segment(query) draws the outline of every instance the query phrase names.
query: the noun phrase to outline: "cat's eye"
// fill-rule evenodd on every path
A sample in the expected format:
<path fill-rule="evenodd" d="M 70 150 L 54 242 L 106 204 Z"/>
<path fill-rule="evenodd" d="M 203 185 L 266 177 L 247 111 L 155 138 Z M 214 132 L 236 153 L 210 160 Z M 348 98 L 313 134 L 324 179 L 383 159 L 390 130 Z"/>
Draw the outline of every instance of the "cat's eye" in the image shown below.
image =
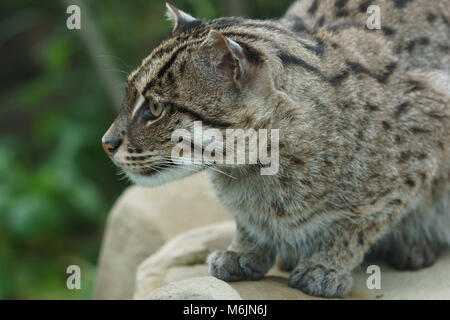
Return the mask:
<path fill-rule="evenodd" d="M 147 103 L 148 105 L 143 109 L 143 113 L 142 115 L 145 121 L 155 120 L 161 117 L 164 113 L 166 106 L 166 104 L 162 102 L 158 102 L 148 101 Z"/>
<path fill-rule="evenodd" d="M 155 118 L 157 118 L 161 116 L 164 110 L 165 106 L 165 104 L 160 102 L 155 102 L 157 103 L 150 103 L 150 107 L 149 105 L 150 111 Z"/>

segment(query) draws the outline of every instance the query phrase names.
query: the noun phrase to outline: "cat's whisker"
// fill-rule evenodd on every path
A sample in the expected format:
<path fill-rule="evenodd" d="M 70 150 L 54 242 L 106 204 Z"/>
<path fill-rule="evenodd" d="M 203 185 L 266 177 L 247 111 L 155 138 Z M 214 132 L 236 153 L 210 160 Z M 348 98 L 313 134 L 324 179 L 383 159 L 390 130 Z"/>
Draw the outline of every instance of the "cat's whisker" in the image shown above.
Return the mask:
<path fill-rule="evenodd" d="M 211 165 L 230 166 L 237 166 L 234 164 L 229 164 L 222 160 L 218 162 L 213 159 L 212 158 L 208 160 L 208 163 L 205 163 L 205 161 L 201 159 L 196 159 L 202 161 L 202 163 L 194 163 L 195 159 L 179 157 L 163 157 L 158 159 L 168 160 L 172 160 L 177 159 L 175 160 L 180 160 L 188 162 L 188 164 L 197 165 Z"/>
<path fill-rule="evenodd" d="M 128 75 L 129 73 L 120 69 L 105 69 L 105 71 L 112 72 L 117 72 Z"/>
<path fill-rule="evenodd" d="M 209 169 L 225 175 L 226 176 L 227 176 L 233 179 L 237 179 L 237 178 L 217 168 L 211 167 L 207 167 L 207 169 Z"/>
<path fill-rule="evenodd" d="M 127 76 L 129 74 L 132 69 L 132 67 L 124 61 L 124 60 L 117 56 L 108 54 L 102 54 L 95 57 L 100 58 L 113 58 L 120 62 L 120 63 L 130 71 L 127 72 Z"/>
<path fill-rule="evenodd" d="M 144 166 L 142 167 L 149 168 L 154 168 L 156 167 L 160 169 L 165 168 L 174 168 L 177 166 L 183 167 L 181 168 L 185 169 L 192 170 L 192 171 L 197 170 L 200 168 L 210 169 L 211 170 L 220 173 L 233 179 L 237 178 L 217 168 L 212 167 L 205 164 L 194 164 L 196 163 L 188 164 L 179 164 L 173 163 L 175 164 L 167 163 L 162 163 L 164 164 L 160 164 L 151 166 Z M 164 168 L 160 166 L 165 165 Z"/>

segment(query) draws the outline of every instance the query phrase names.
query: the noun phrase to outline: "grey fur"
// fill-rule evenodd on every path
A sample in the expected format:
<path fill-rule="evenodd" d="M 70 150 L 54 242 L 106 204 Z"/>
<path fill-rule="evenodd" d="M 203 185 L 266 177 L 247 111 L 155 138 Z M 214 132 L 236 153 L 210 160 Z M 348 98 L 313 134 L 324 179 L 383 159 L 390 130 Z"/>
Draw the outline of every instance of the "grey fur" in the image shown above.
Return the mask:
<path fill-rule="evenodd" d="M 258 165 L 217 165 L 208 169 L 218 199 L 230 209 L 238 225 L 238 234 L 227 252 L 215 252 L 208 258 L 211 274 L 226 281 L 260 279 L 274 263 L 277 255 L 284 269 L 294 269 L 288 284 L 314 296 L 341 297 L 351 289 L 351 271 L 370 253 L 385 257 L 395 266 L 405 269 L 415 269 L 428 266 L 436 260 L 439 249 L 450 244 L 450 28 L 450 8 L 445 0 L 434 1 L 416 0 L 402 3 L 380 0 L 383 30 L 370 31 L 365 28 L 367 1 L 297 1 L 279 21 L 265 21 L 233 18 L 190 22 L 155 49 L 129 77 L 127 95 L 120 115 L 106 135 L 111 138 L 125 131 L 124 142 L 112 160 L 125 169 L 132 180 L 145 185 L 157 185 L 198 171 L 206 167 L 169 166 L 166 160 L 175 143 L 170 141 L 170 133 L 177 128 L 192 130 L 194 118 L 203 117 L 206 128 L 219 124 L 222 128 L 280 129 L 280 169 L 275 176 L 261 176 Z M 171 112 L 150 126 L 140 118 L 131 116 L 137 91 L 151 100 L 171 102 Z M 148 159 L 130 161 L 129 149 L 151 154 Z M 149 175 L 146 166 L 153 166 L 163 171 Z"/>

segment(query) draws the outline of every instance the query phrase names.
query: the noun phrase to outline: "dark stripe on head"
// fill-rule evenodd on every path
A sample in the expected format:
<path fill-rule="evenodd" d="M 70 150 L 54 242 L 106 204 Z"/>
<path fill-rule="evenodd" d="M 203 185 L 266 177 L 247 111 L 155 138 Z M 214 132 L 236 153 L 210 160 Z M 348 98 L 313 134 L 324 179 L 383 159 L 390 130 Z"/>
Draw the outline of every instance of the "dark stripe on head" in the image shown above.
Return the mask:
<path fill-rule="evenodd" d="M 158 72 L 157 75 L 157 79 L 161 79 L 163 76 L 169 69 L 176 59 L 179 54 L 191 44 L 193 43 L 191 42 L 192 43 L 187 43 L 177 48 L 172 54 L 169 60 L 165 62 Z M 143 91 L 144 96 L 145 94 L 149 89 L 155 85 L 156 79 L 152 79 L 152 80 L 148 82 Z"/>
<path fill-rule="evenodd" d="M 264 62 L 265 58 L 264 54 L 259 51 L 253 47 L 245 43 L 237 41 L 238 44 L 240 45 L 244 52 L 244 54 L 249 62 L 256 64 L 260 64 Z"/>
<path fill-rule="evenodd" d="M 204 124 L 210 127 L 215 128 L 229 128 L 232 124 L 232 123 L 221 121 L 208 119 L 203 116 L 200 114 L 194 111 L 182 106 L 174 104 L 175 110 L 181 113 L 185 114 L 189 116 L 195 121 L 201 121 L 203 125 Z"/>
<path fill-rule="evenodd" d="M 392 63 L 388 65 L 385 67 L 385 71 L 383 74 L 379 75 L 375 74 L 359 63 L 350 61 L 347 60 L 346 63 L 354 73 L 362 73 L 367 75 L 375 79 L 379 82 L 381 83 L 385 83 L 395 69 L 396 67 L 396 63 Z"/>
<path fill-rule="evenodd" d="M 290 30 L 267 23 L 257 23 L 245 22 L 248 20 L 241 18 L 221 18 L 210 21 L 197 20 L 190 25 L 188 29 L 170 38 L 164 42 L 147 57 L 147 63 L 141 65 L 140 70 L 144 69 L 150 62 L 154 58 L 161 58 L 167 54 L 171 54 L 170 58 L 157 73 L 157 78 L 161 78 L 170 68 L 180 52 L 189 46 L 196 44 L 201 43 L 207 35 L 211 29 L 226 31 L 221 33 L 225 36 L 234 36 L 239 38 L 257 41 L 266 41 L 277 47 L 276 42 L 272 39 L 265 38 L 249 33 L 243 33 L 239 31 L 225 30 L 230 27 L 237 26 L 247 28 L 251 30 L 257 28 L 264 30 L 280 33 L 293 37 L 297 41 L 306 49 L 318 55 L 322 55 L 324 50 L 324 46 L 319 40 L 315 46 L 299 39 L 298 34 L 294 33 Z M 248 57 L 255 61 L 259 61 L 262 55 L 248 45 L 244 45 L 247 49 Z M 156 84 L 153 79 L 146 86 L 144 92 Z M 134 81 L 140 72 L 136 72 L 130 81 Z"/>
<path fill-rule="evenodd" d="M 171 56 L 169 60 L 165 62 L 158 72 L 157 75 L 157 79 L 161 79 L 164 75 L 170 68 L 180 53 L 194 44 L 198 44 L 202 43 L 205 39 L 198 39 L 181 45 L 173 51 Z M 263 61 L 263 55 L 258 51 L 252 47 L 246 44 L 240 43 L 244 49 L 246 55 L 249 60 L 258 63 Z M 256 40 L 262 40 L 254 35 L 248 35 L 237 33 L 223 33 L 225 37 L 231 35 L 240 36 L 244 36 L 244 38 L 249 38 L 253 37 Z M 148 82 L 143 91 L 143 93 L 147 92 L 150 88 L 154 86 L 156 82 L 156 79 L 152 79 L 152 80 Z M 185 63 L 181 65 L 184 70 Z"/>
<path fill-rule="evenodd" d="M 285 35 L 291 37 L 297 41 L 306 49 L 311 51 L 317 55 L 322 55 L 324 50 L 324 46 L 322 42 L 316 39 L 317 42 L 315 46 L 310 44 L 306 43 L 298 38 L 298 34 L 292 32 L 292 31 L 268 24 L 247 23 L 243 23 L 238 26 L 244 27 L 249 29 L 256 28 L 266 30 Z M 274 40 L 255 35 L 253 35 L 254 40 L 263 40 L 271 43 L 276 47 L 276 43 Z M 249 36 L 251 34 L 245 33 Z M 236 32 L 239 33 L 241 32 Z"/>
<path fill-rule="evenodd" d="M 210 27 L 217 30 L 227 28 L 235 25 L 244 22 L 244 19 L 239 17 L 224 17 L 226 18 L 221 18 L 213 20 L 210 24 Z"/>
<path fill-rule="evenodd" d="M 167 71 L 176 59 L 178 55 L 182 50 L 186 48 L 186 46 L 182 46 L 175 51 L 170 58 L 161 68 L 158 72 L 157 74 L 157 78 L 159 79 L 163 78 L 162 77 Z"/>
<path fill-rule="evenodd" d="M 244 33 L 240 32 L 232 31 L 225 31 L 227 32 L 222 32 L 223 35 L 227 37 L 237 37 L 248 40 L 261 41 L 272 42 L 272 40 L 267 39 L 257 36 L 253 34 Z"/>
<path fill-rule="evenodd" d="M 277 44 L 276 42 L 271 39 L 264 38 L 260 36 L 252 34 L 239 32 L 222 32 L 223 35 L 227 37 L 232 37 L 241 38 L 245 40 L 262 41 L 268 42 L 269 43 L 275 48 L 281 50 Z M 319 44 L 317 47 L 310 46 L 301 42 L 304 48 L 313 52 L 319 56 L 323 54 L 324 48 L 323 44 Z M 259 56 L 262 56 L 261 52 Z M 239 41 L 236 42 L 240 43 Z"/>
<path fill-rule="evenodd" d="M 280 52 L 278 55 L 281 61 L 284 65 L 297 65 L 302 67 L 307 70 L 317 74 L 321 76 L 323 78 L 325 78 L 320 71 L 320 70 L 301 59 L 290 54 L 286 52 Z"/>

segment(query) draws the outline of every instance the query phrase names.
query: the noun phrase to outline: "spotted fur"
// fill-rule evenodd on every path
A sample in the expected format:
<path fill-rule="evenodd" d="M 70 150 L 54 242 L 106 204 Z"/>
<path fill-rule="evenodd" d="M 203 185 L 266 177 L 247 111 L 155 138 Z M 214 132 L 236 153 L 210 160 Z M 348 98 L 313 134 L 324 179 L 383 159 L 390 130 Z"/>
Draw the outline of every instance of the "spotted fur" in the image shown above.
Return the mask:
<path fill-rule="evenodd" d="M 238 227 L 237 236 L 227 251 L 213 253 L 208 259 L 212 274 L 226 281 L 260 279 L 274 263 L 278 255 L 282 269 L 293 270 L 288 284 L 312 295 L 341 298 L 351 287 L 351 272 L 368 253 L 387 258 L 397 268 L 416 269 L 428 266 L 436 260 L 439 250 L 450 243 L 450 46 L 450 8 L 446 0 L 432 1 L 303 0 L 295 2 L 281 19 L 266 21 L 237 18 L 221 18 L 208 21 L 195 19 L 170 6 L 169 14 L 176 23 L 172 34 L 155 49 L 130 76 L 121 112 L 103 139 L 120 139 L 121 143 L 112 159 L 137 183 L 154 186 L 207 168 L 218 198 L 231 210 Z M 176 164 L 170 161 L 170 152 L 176 142 L 169 138 L 174 129 L 192 130 L 194 121 L 203 121 L 203 129 L 251 128 L 280 129 L 280 167 L 277 175 L 261 176 L 258 165 L 200 165 Z M 167 113 L 156 122 L 148 123 L 141 108 L 133 114 L 133 109 L 141 94 L 148 101 L 165 102 Z M 381 10 L 382 30 L 367 30 L 367 6 L 377 3 Z"/>

